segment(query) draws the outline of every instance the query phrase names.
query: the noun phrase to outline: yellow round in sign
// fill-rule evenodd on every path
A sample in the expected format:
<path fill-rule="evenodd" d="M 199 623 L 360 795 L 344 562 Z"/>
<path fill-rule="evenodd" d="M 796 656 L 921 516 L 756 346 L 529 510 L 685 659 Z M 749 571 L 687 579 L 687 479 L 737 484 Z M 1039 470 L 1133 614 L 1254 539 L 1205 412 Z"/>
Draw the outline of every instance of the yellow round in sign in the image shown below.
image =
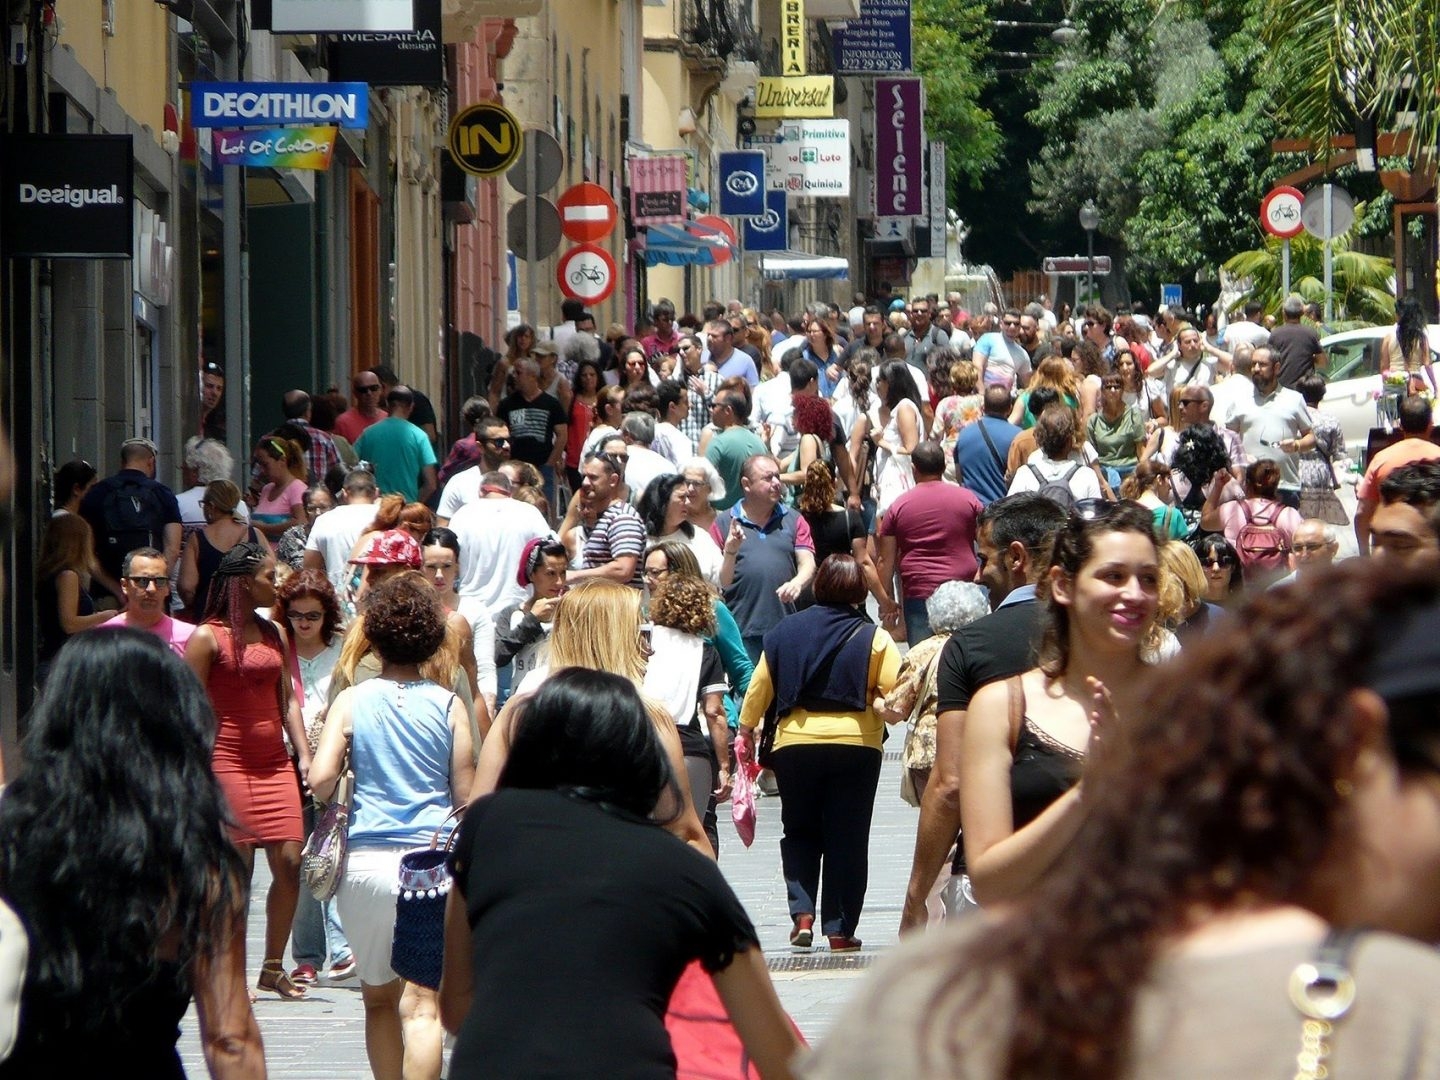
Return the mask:
<path fill-rule="evenodd" d="M 514 115 L 500 105 L 481 103 L 466 108 L 453 118 L 448 132 L 448 148 L 453 159 L 462 170 L 482 178 L 505 172 L 518 158 L 522 148 L 522 129 Z"/>

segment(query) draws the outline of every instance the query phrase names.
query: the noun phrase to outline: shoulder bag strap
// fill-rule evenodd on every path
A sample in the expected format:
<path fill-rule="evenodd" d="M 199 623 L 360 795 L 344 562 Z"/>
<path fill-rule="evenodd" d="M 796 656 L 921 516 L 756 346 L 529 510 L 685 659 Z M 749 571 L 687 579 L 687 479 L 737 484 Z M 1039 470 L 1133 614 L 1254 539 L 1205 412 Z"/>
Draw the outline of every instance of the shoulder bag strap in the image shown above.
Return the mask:
<path fill-rule="evenodd" d="M 982 437 L 997 467 L 1003 475 L 1006 470 L 1005 463 L 1002 459 L 992 439 L 987 430 L 984 422 L 985 418 L 981 417 L 976 422 Z"/>

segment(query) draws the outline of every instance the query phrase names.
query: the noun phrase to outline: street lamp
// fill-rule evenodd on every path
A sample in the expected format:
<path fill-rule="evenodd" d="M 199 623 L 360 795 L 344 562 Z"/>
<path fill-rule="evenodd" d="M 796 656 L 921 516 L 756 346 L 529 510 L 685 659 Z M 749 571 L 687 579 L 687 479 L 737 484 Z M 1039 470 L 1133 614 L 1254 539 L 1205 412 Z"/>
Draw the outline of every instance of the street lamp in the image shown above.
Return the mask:
<path fill-rule="evenodd" d="M 1088 299 L 1093 292 L 1094 262 L 1093 251 L 1093 237 L 1099 223 L 1099 212 L 1092 199 L 1087 199 L 1079 211 L 1079 221 L 1087 236 L 1087 269 L 1086 292 Z"/>

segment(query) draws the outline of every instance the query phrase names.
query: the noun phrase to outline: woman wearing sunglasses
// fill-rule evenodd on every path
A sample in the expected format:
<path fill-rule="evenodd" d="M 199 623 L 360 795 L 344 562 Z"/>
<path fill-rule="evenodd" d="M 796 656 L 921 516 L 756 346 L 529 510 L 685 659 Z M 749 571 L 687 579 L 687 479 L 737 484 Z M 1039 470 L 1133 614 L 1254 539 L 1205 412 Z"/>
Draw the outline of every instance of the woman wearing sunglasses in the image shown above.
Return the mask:
<path fill-rule="evenodd" d="M 1192 545 L 1200 561 L 1206 583 L 1204 600 L 1224 608 L 1238 604 L 1245 585 L 1245 578 L 1238 554 L 1222 534 L 1215 533 L 1206 535 L 1195 541 Z"/>
<path fill-rule="evenodd" d="M 1091 736 L 1096 678 L 1119 693 L 1132 686 L 1145 667 L 1144 653 L 1155 644 L 1160 568 L 1151 511 L 1136 504 L 1094 501 L 1085 513 L 1073 512 L 1055 537 L 1049 567 L 1037 590 L 1046 608 L 1039 666 L 1013 678 L 984 686 L 972 698 L 964 727 L 960 796 L 966 869 L 978 901 L 984 905 L 1013 901 L 1032 892 L 1071 842 L 1083 818 L 1077 786 Z"/>

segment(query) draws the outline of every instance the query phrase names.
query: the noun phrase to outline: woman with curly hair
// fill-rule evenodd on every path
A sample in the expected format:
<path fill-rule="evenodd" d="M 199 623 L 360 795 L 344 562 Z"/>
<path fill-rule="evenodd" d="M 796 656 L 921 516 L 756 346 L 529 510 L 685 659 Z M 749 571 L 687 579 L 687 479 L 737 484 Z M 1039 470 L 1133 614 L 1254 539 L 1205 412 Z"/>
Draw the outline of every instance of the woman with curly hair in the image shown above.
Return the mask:
<path fill-rule="evenodd" d="M 834 414 L 827 400 L 812 394 L 793 394 L 791 425 L 799 437 L 795 451 L 782 465 L 781 481 L 791 487 L 786 499 L 792 506 L 798 502 L 798 488 L 803 484 L 810 465 L 817 460 L 833 472 L 833 463 L 830 444 L 834 434 Z"/>
<path fill-rule="evenodd" d="M 288 647 L 283 629 L 256 614 L 259 608 L 270 608 L 276 601 L 275 558 L 257 544 L 241 541 L 224 554 L 214 574 L 204 620 L 188 639 L 185 659 L 208 692 L 217 717 L 213 767 L 234 819 L 232 837 L 244 859 L 246 879 L 252 874 L 255 846 L 263 847 L 272 876 L 266 911 L 263 961 L 257 986 L 289 1000 L 305 996 L 283 967 L 283 957 L 298 898 L 300 853 L 304 837 L 297 772 L 304 783 L 312 758 L 299 705 L 289 674 Z M 287 733 L 297 762 L 293 765 L 283 735 Z"/>
<path fill-rule="evenodd" d="M 678 727 L 688 776 L 691 803 L 718 858 L 719 850 L 716 804 L 729 798 L 731 786 L 729 732 L 724 703 L 728 685 L 720 655 L 712 641 L 717 631 L 713 593 L 701 579 L 681 574 L 666 574 L 654 584 L 649 610 L 651 624 L 650 655 L 641 689 L 646 697 L 663 705 Z"/>
<path fill-rule="evenodd" d="M 1045 610 L 1038 666 L 1018 676 L 982 687 L 970 701 L 963 733 L 960 795 L 965 863 L 977 901 L 984 905 L 1012 902 L 1032 892 L 1072 841 L 1083 818 L 1077 786 L 1089 742 L 1094 679 L 1127 691 L 1145 668 L 1144 652 L 1156 622 L 1160 569 L 1151 511 L 1131 503 L 1101 503 L 1095 514 L 1072 513 L 1056 535 L 1047 570 L 1037 589 Z"/>
<path fill-rule="evenodd" d="M 276 600 L 269 615 L 275 624 L 289 627 L 299 668 L 299 689 L 304 693 L 301 711 L 311 755 L 317 747 L 331 680 L 340 656 L 342 643 L 341 612 L 333 587 L 324 572 L 312 569 L 293 573 L 276 589 Z M 290 945 L 295 966 L 290 979 L 299 986 L 314 985 L 329 955 L 331 965 L 328 976 L 332 982 L 351 977 L 355 965 L 332 899 L 321 903 L 305 888 L 299 894 Z M 313 831 L 318 808 L 308 796 L 301 807 L 306 837 Z"/>
<path fill-rule="evenodd" d="M 0 799 L 0 896 L 22 916 L 30 954 L 19 1004 L 18 1040 L 0 1070 L 3 1077 L 128 1075 L 180 1080 L 186 1075 L 176 1046 L 181 1020 L 194 998 L 208 1074 L 218 1080 L 253 1080 L 266 1076 L 262 1044 L 245 985 L 245 940 L 248 868 L 226 834 L 227 801 L 210 766 L 216 720 L 199 681 L 156 635 L 120 628 L 82 636 L 63 650 L 30 718 L 25 741 L 25 766 Z"/>
<path fill-rule="evenodd" d="M 364 999 L 366 1051 L 375 1080 L 421 1080 L 440 1076 L 443 1040 L 435 991 L 400 980 L 390 966 L 395 920 L 395 891 L 400 857 L 408 850 L 428 844 L 453 808 L 467 802 L 475 772 L 470 723 L 461 699 L 451 690 L 425 678 L 420 666 L 438 650 L 446 635 L 446 615 L 433 587 L 421 574 L 407 571 L 372 589 L 361 605 L 364 630 L 381 663 L 379 676 L 340 692 L 328 710 L 310 780 L 318 797 L 330 799 L 348 760 L 355 779 L 345 871 L 335 897 L 342 924 L 353 948 Z"/>
<path fill-rule="evenodd" d="M 1440 592 L 1435 581 L 1361 559 L 1325 569 L 1313 589 L 1268 591 L 1246 607 L 1243 618 L 1130 696 L 1145 706 L 1100 714 L 1101 741 L 1084 782 L 1085 815 L 1073 842 L 1043 883 L 1016 908 L 947 939 L 929 938 L 899 956 L 833 1029 L 838 1033 L 801 1072 L 811 1078 L 1066 1077 L 1364 1076 L 1370 1080 L 1396 1080 L 1435 1073 L 1440 1035 L 1432 1003 L 1440 987 L 1440 910 L 1433 885 L 1440 858 L 1440 724 Z"/>
<path fill-rule="evenodd" d="M 837 504 L 837 488 L 830 470 L 823 461 L 813 461 L 806 471 L 797 506 L 810 528 L 815 546 L 815 558 L 817 565 L 833 554 L 844 554 L 854 558 L 864 577 L 867 590 L 874 597 L 884 613 L 896 607 L 880 581 L 877 569 L 869 553 L 868 537 L 862 513 Z M 805 587 L 796 603 L 797 610 L 814 604 L 813 582 Z"/>

